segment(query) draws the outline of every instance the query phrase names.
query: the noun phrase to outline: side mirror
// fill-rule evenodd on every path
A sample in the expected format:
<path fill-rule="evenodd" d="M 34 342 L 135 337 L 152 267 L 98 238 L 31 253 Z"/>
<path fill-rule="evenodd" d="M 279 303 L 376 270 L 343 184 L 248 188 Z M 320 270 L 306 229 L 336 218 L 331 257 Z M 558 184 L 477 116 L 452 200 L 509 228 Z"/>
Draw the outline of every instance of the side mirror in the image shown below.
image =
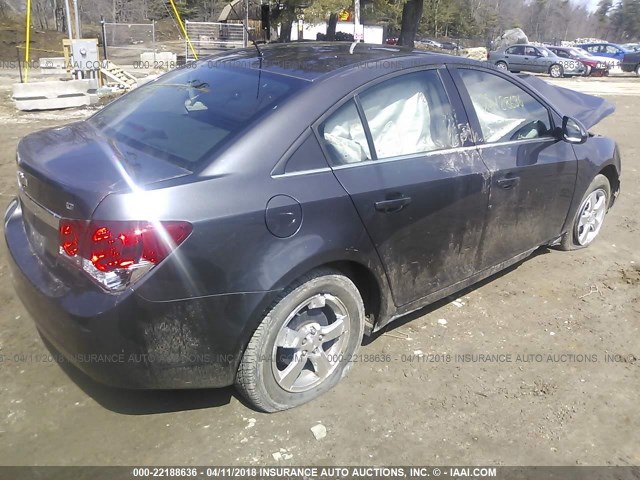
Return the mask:
<path fill-rule="evenodd" d="M 564 115 L 562 125 L 562 139 L 567 142 L 573 144 L 582 144 L 586 142 L 588 138 L 588 133 L 584 126 L 578 121 L 574 119 Z"/>

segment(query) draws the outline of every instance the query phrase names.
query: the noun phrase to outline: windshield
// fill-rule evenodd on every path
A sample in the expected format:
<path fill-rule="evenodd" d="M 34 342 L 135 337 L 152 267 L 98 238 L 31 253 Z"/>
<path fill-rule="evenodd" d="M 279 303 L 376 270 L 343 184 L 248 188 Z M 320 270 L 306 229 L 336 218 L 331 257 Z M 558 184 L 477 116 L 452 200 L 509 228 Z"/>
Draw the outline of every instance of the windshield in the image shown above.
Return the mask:
<path fill-rule="evenodd" d="M 571 56 L 583 58 L 588 58 L 592 56 L 586 51 L 578 48 L 577 48 L 572 48 L 568 50 Z"/>
<path fill-rule="evenodd" d="M 188 168 L 193 168 L 198 162 L 203 161 L 253 123 L 288 98 L 304 84 L 303 80 L 270 74 L 258 69 L 232 67 L 228 64 L 219 64 L 209 61 L 176 70 L 151 83 L 134 90 L 129 94 L 114 102 L 88 120 L 96 128 L 107 136 Z"/>
<path fill-rule="evenodd" d="M 595 55 L 588 51 L 582 48 L 576 47 L 575 49 L 578 53 L 578 54 L 582 56 L 591 58 L 595 57 Z"/>
<path fill-rule="evenodd" d="M 541 54 L 545 57 L 553 56 L 554 55 L 551 51 L 544 47 L 537 47 Z"/>

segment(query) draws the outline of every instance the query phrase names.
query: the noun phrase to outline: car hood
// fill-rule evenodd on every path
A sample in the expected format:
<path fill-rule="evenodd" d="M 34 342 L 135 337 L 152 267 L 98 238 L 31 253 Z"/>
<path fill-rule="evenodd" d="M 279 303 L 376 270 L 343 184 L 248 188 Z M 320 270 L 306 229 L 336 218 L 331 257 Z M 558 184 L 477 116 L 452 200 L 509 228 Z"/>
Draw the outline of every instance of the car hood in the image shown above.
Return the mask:
<path fill-rule="evenodd" d="M 556 110 L 562 114 L 573 118 L 581 122 L 585 128 L 589 129 L 611 114 L 615 111 L 615 106 L 603 98 L 578 92 L 573 90 L 553 85 L 537 77 L 527 75 L 523 75 L 519 77 L 531 87 L 541 94 Z"/>

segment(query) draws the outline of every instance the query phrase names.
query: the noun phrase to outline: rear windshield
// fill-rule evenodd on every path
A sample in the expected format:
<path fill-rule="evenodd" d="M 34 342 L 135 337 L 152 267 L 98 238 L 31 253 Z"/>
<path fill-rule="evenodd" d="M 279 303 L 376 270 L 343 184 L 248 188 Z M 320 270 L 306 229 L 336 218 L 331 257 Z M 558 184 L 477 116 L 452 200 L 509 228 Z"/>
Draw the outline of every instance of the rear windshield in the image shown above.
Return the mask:
<path fill-rule="evenodd" d="M 136 89 L 108 106 L 88 120 L 92 125 L 109 137 L 156 155 L 190 169 L 209 158 L 212 153 L 231 141 L 243 130 L 287 99 L 306 82 L 293 78 L 270 74 L 261 70 L 247 67 L 233 68 L 228 64 L 203 61 L 198 64 L 176 70 L 151 83 Z"/>

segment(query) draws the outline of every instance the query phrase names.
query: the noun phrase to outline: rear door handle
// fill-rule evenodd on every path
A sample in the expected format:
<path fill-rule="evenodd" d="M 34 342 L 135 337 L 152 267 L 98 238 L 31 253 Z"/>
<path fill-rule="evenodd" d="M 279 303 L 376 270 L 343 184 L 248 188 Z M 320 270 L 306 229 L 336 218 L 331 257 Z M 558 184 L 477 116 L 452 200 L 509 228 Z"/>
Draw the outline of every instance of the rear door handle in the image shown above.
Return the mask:
<path fill-rule="evenodd" d="M 504 178 L 497 181 L 497 185 L 502 188 L 505 189 L 510 189 L 519 184 L 520 180 L 520 177 L 507 177 L 509 178 Z"/>
<path fill-rule="evenodd" d="M 375 209 L 380 212 L 385 213 L 395 213 L 401 211 L 403 208 L 411 203 L 411 197 L 401 197 L 382 201 L 375 202 Z"/>

